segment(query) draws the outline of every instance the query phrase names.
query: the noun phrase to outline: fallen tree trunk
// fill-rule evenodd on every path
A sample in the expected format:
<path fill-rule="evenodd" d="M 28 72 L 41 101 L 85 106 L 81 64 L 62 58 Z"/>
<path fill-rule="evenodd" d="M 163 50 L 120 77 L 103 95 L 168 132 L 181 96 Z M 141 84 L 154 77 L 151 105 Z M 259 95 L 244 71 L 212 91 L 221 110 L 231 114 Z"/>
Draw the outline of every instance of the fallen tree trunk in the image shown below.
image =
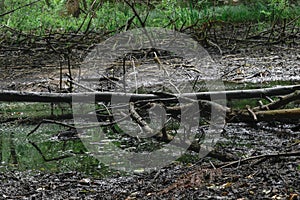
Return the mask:
<path fill-rule="evenodd" d="M 110 92 L 96 92 L 74 93 L 56 93 L 34 92 L 30 92 L 14 91 L 4 90 L 0 91 L 0 101 L 17 102 L 63 102 L 72 103 L 72 97 L 74 97 L 78 100 L 95 96 L 95 101 L 102 102 L 110 102 L 113 94 L 116 97 L 125 98 L 129 98 L 133 102 L 141 100 L 166 99 L 167 98 L 171 101 L 172 99 L 176 101 L 176 97 L 194 98 L 195 96 L 199 99 L 204 100 L 211 100 L 211 96 L 214 99 L 223 98 L 226 96 L 227 99 L 259 98 L 267 96 L 287 95 L 297 90 L 300 90 L 300 85 L 293 85 L 289 86 L 283 86 L 271 88 L 244 90 L 215 91 L 208 92 L 190 93 L 186 93 L 181 95 L 177 94 L 172 94 L 174 95 L 166 97 L 161 94 L 134 94 L 130 93 Z"/>
<path fill-rule="evenodd" d="M 256 112 L 256 114 L 258 117 L 258 121 L 277 121 L 288 120 L 286 121 L 293 120 L 299 120 L 300 118 L 300 108 L 294 108 L 292 109 L 286 109 L 274 110 L 260 111 Z"/>
<path fill-rule="evenodd" d="M 266 110 L 253 112 L 249 112 L 245 110 L 241 111 L 236 111 L 228 114 L 227 118 L 227 122 L 257 122 L 261 121 L 270 122 L 274 121 L 285 122 L 290 122 L 299 121 L 300 119 L 300 108 L 294 108 L 292 109 L 288 109 L 270 110 Z"/>

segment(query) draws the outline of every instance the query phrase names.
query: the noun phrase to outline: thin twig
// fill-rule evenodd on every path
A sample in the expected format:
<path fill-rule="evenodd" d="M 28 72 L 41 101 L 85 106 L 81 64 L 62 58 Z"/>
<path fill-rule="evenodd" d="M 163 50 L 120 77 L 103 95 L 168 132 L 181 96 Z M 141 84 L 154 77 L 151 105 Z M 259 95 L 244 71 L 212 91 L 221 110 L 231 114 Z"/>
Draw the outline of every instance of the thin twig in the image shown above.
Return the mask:
<path fill-rule="evenodd" d="M 42 157 L 45 162 L 56 161 L 71 157 L 74 155 L 65 155 L 58 157 L 49 159 L 45 157 L 43 153 L 39 147 L 33 142 L 29 140 L 28 141 L 39 153 Z"/>
<path fill-rule="evenodd" d="M 96 92 L 96 90 L 94 90 L 83 85 L 73 80 L 68 80 L 68 82 L 69 82 L 84 89 L 90 92 Z"/>
<path fill-rule="evenodd" d="M 36 0 L 38 1 L 31 2 L 22 6 L 18 7 L 19 8 L 14 9 L 2 14 L 0 14 L 0 17 L 2 17 L 6 15 L 14 12 L 25 7 L 32 5 L 41 1 L 42 0 Z"/>
<path fill-rule="evenodd" d="M 256 115 L 250 107 L 251 106 L 247 105 L 246 108 L 249 114 L 252 115 L 254 121 L 257 121 L 257 116 Z"/>
<path fill-rule="evenodd" d="M 53 120 L 45 119 L 43 120 L 31 131 L 27 134 L 27 138 L 29 136 L 37 130 L 42 124 L 47 123 L 55 124 L 63 126 L 70 128 L 76 129 L 75 128 L 75 127 L 71 125 L 66 124 L 61 122 L 55 121 Z"/>
<path fill-rule="evenodd" d="M 266 154 L 254 156 L 239 160 L 231 162 L 227 164 L 222 165 L 220 168 L 223 168 L 231 166 L 237 164 L 242 164 L 248 161 L 264 158 L 268 159 L 269 158 L 280 157 L 285 156 L 283 157 L 294 156 L 300 156 L 300 151 L 294 151 L 290 152 L 280 153 Z"/>

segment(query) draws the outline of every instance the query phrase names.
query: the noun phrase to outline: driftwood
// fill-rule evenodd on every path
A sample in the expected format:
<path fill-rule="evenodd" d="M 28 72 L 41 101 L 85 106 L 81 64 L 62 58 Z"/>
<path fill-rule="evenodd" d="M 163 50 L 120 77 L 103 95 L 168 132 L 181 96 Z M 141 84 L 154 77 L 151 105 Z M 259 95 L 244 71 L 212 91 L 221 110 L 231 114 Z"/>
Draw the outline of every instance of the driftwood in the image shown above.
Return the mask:
<path fill-rule="evenodd" d="M 164 99 L 163 95 L 159 94 L 138 94 L 106 92 L 96 92 L 74 93 L 56 93 L 34 92 L 28 92 L 16 91 L 2 90 L 0 93 L 0 101 L 17 102 L 63 102 L 72 103 L 72 96 L 78 99 L 95 96 L 95 101 L 102 102 L 110 102 L 113 94 L 116 97 L 124 98 L 131 97 L 130 101 L 134 102 L 143 100 Z M 197 97 L 197 99 L 206 100 L 211 100 L 212 96 L 214 99 L 223 98 L 225 94 L 228 100 L 229 99 L 260 98 L 268 96 L 276 96 L 287 95 L 296 91 L 296 90 L 300 90 L 300 85 L 293 85 L 289 86 L 283 86 L 271 88 L 244 90 L 215 91 L 209 92 L 187 93 L 181 95 L 177 94 L 173 94 L 168 100 L 175 100 L 176 97 L 192 98 Z M 174 96 L 174 98 L 171 97 Z"/>

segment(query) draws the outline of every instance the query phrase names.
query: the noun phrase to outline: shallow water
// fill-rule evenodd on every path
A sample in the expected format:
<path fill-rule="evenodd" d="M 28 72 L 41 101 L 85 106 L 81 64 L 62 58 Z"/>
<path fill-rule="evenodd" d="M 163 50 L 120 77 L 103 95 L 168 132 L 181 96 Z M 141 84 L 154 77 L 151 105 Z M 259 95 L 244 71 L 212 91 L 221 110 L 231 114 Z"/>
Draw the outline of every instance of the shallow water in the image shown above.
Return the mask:
<path fill-rule="evenodd" d="M 12 170 L 25 171 L 27 170 L 51 172 L 61 172 L 76 171 L 95 176 L 107 177 L 113 175 L 116 171 L 110 169 L 98 160 L 88 153 L 80 138 L 65 138 L 57 137 L 57 134 L 67 129 L 58 125 L 50 124 L 44 124 L 35 132 L 29 136 L 26 135 L 34 129 L 36 125 L 24 124 L 9 122 L 0 125 L 1 170 Z M 259 123 L 255 126 L 251 126 L 247 124 L 239 123 L 241 124 L 228 124 L 223 135 L 219 142 L 215 147 L 218 149 L 220 148 L 239 156 L 239 157 L 244 158 L 258 154 L 266 154 L 274 152 L 279 152 L 283 149 L 297 150 L 299 145 L 292 146 L 295 142 L 300 140 L 300 130 L 294 129 L 296 125 L 288 125 Z M 126 142 L 130 145 L 137 146 L 138 141 L 135 141 L 128 138 L 120 137 L 120 141 L 113 139 L 100 142 L 114 142 L 118 145 L 123 144 Z M 180 160 L 186 163 L 197 161 L 197 154 L 188 151 Z M 149 142 L 142 141 L 138 146 L 144 149 L 158 148 L 158 143 Z"/>

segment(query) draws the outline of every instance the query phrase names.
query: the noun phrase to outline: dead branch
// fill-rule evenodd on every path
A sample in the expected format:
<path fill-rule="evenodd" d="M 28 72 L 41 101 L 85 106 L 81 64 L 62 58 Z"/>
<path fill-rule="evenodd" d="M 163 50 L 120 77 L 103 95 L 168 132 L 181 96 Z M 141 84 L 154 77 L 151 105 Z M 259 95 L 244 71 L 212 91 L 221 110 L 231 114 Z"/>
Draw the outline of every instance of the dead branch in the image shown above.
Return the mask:
<path fill-rule="evenodd" d="M 45 157 L 45 156 L 39 147 L 33 142 L 29 140 L 28 142 L 35 148 L 42 157 L 45 162 L 56 161 L 71 157 L 74 155 L 63 155 L 59 157 L 54 158 L 50 158 L 50 159 Z"/>
<path fill-rule="evenodd" d="M 35 92 L 9 91 L 11 90 L 0 90 L 0 101 L 15 102 L 64 102 L 71 103 L 74 96 L 77 99 L 85 99 L 89 97 L 95 97 L 95 101 L 102 102 L 110 102 L 113 94 L 115 97 L 126 98 L 131 97 L 130 101 L 134 102 L 142 100 L 159 100 L 164 99 L 160 95 L 152 94 L 138 94 L 107 92 L 97 92 L 75 93 L 57 93 Z M 296 90 L 300 90 L 300 85 L 293 85 L 289 86 L 283 86 L 271 88 L 258 89 L 248 90 L 236 90 L 222 91 L 200 92 L 196 93 L 174 94 L 174 98 L 169 98 L 168 101 L 178 101 L 177 98 L 188 98 L 193 99 L 196 95 L 197 99 L 206 100 L 210 100 L 212 95 L 216 99 L 217 97 L 221 98 L 225 95 L 229 99 L 257 98 L 260 98 L 264 96 L 271 96 L 286 95 L 295 92 Z"/>
<path fill-rule="evenodd" d="M 148 125 L 143 119 L 136 111 L 134 105 L 134 104 L 132 101 L 129 105 L 129 111 L 133 120 L 137 122 L 139 126 L 140 125 L 142 129 L 142 130 L 146 132 L 146 134 L 148 134 L 152 135 L 152 133 L 154 133 L 153 129 L 148 126 Z"/>
<path fill-rule="evenodd" d="M 135 16 L 135 18 L 136 16 L 138 20 L 142 27 L 145 27 L 145 24 L 147 19 L 146 17 L 144 21 L 143 21 L 135 8 L 135 7 L 134 3 L 130 3 L 129 1 L 125 0 L 125 3 L 130 7 L 133 12 Z"/>
<path fill-rule="evenodd" d="M 293 102 L 300 99 L 300 91 L 298 90 L 279 99 L 279 100 L 271 102 L 271 103 L 264 105 L 261 104 L 260 106 L 252 108 L 249 107 L 251 106 L 246 106 L 246 109 L 237 111 L 237 110 L 233 111 L 230 113 L 228 113 L 228 118 L 232 118 L 233 119 L 227 121 L 233 122 L 234 121 L 245 121 L 249 122 L 266 121 L 274 121 L 274 120 L 283 122 L 299 120 L 300 118 L 300 110 L 299 108 L 289 109 L 278 109 L 287 105 L 288 103 Z"/>
<path fill-rule="evenodd" d="M 250 105 L 249 107 L 247 104 L 246 109 L 251 116 L 252 116 L 254 121 L 257 121 L 257 116 L 256 115 L 250 107 Z"/>
<path fill-rule="evenodd" d="M 259 107 L 253 108 L 254 111 L 263 110 L 272 110 L 280 108 L 288 104 L 289 103 L 300 99 L 300 90 L 298 90 L 293 93 L 292 93 L 280 98 L 278 101 L 274 101 L 266 105 L 261 106 Z"/>
<path fill-rule="evenodd" d="M 29 136 L 37 130 L 41 125 L 46 123 L 55 124 L 63 126 L 70 128 L 75 129 L 75 127 L 71 125 L 66 124 L 61 122 L 56 121 L 47 119 L 42 120 L 32 131 L 31 131 L 27 134 L 27 138 Z"/>
<path fill-rule="evenodd" d="M 270 158 L 285 157 L 296 156 L 300 156 L 300 151 L 294 151 L 290 152 L 287 152 L 283 153 L 277 152 L 279 153 L 267 154 L 259 155 L 250 157 L 240 160 L 235 161 L 225 164 L 219 167 L 222 168 L 223 168 L 238 164 L 242 164 L 252 160 L 260 159 L 264 158 L 268 159 Z"/>

